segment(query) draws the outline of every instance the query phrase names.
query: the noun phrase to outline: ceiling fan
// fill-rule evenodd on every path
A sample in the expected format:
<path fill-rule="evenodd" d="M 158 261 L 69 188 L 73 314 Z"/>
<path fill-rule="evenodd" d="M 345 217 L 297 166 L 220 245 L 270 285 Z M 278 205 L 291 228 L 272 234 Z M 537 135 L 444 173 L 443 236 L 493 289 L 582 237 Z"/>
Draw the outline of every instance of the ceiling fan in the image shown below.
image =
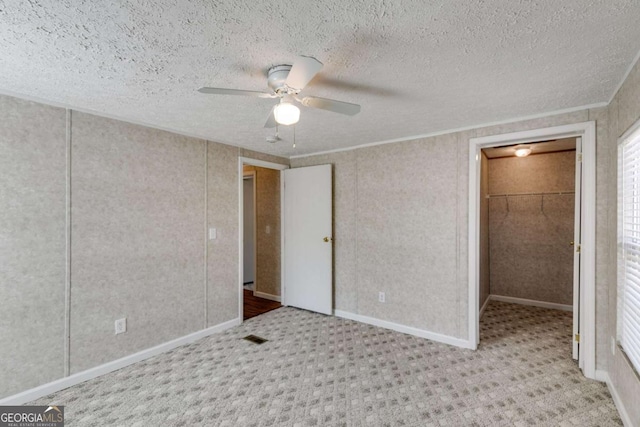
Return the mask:
<path fill-rule="evenodd" d="M 301 56 L 293 65 L 279 65 L 269 68 L 267 82 L 271 92 L 266 92 L 207 87 L 203 87 L 197 90 L 205 94 L 253 96 L 263 98 L 279 98 L 280 102 L 273 107 L 264 127 L 269 128 L 275 127 L 279 124 L 284 125 L 289 125 L 297 123 L 300 115 L 300 110 L 292 101 L 296 101 L 305 106 L 321 109 L 352 116 L 360 112 L 360 105 L 318 97 L 308 96 L 299 99 L 298 95 L 320 70 L 324 64 L 312 57 Z"/>

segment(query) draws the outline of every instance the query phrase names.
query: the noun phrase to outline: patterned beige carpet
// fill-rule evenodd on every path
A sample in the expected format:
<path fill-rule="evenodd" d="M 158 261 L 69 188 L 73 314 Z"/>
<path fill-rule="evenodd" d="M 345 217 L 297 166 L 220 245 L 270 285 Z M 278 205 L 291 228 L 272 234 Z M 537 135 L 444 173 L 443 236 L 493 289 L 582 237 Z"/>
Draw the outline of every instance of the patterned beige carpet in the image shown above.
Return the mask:
<path fill-rule="evenodd" d="M 43 398 L 36 403 L 65 405 L 67 426 L 490 426 L 613 426 L 622 425 L 606 385 L 584 378 L 570 356 L 571 313 L 496 302 L 491 302 L 482 319 L 480 349 L 474 352 L 355 322 L 290 308 L 282 308 L 249 320 L 241 326 Z M 269 339 L 267 343 L 259 345 L 240 339 L 250 333 Z"/>

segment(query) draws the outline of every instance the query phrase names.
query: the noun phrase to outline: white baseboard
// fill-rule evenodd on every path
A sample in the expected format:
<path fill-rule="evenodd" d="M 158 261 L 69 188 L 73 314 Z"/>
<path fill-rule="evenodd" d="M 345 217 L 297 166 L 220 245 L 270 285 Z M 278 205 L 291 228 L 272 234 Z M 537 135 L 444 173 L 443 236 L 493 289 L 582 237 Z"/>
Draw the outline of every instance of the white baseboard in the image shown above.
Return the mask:
<path fill-rule="evenodd" d="M 612 383 L 607 371 L 596 370 L 596 379 L 606 382 L 606 383 L 616 407 L 625 427 L 633 427 L 631 420 L 625 408 L 615 387 Z"/>
<path fill-rule="evenodd" d="M 339 310 L 334 311 L 335 316 L 368 324 L 423 338 L 463 348 L 476 349 L 476 346 L 469 341 L 412 327 L 399 324 L 383 320 Z"/>
<path fill-rule="evenodd" d="M 603 370 L 596 370 L 595 373 L 595 380 L 602 382 L 608 383 L 609 381 L 609 379 L 608 372 Z"/>
<path fill-rule="evenodd" d="M 488 296 L 480 310 L 479 315 L 479 319 L 481 319 L 484 313 L 484 312 L 488 305 L 491 299 L 490 296 Z"/>
<path fill-rule="evenodd" d="M 210 335 L 218 333 L 243 323 L 240 317 L 190 334 L 116 360 L 101 365 L 36 387 L 17 394 L 0 399 L 0 406 L 5 405 L 15 406 L 24 404 L 39 398 L 122 368 L 132 364 L 171 350 L 180 346 L 188 344 Z"/>
<path fill-rule="evenodd" d="M 281 302 L 281 296 L 266 293 L 255 291 L 254 290 L 253 295 L 256 297 L 274 301 Z"/>
<path fill-rule="evenodd" d="M 513 297 L 490 294 L 490 300 L 503 302 L 519 304 L 559 310 L 568 311 L 573 312 L 573 306 L 569 305 L 547 302 Z"/>

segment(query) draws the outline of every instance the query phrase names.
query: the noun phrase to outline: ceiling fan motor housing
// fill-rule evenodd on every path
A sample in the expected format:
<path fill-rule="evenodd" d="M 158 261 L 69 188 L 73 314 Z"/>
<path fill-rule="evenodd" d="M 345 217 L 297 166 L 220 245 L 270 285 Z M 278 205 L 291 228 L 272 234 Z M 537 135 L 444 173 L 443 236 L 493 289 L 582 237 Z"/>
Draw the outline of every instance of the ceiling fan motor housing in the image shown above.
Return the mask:
<path fill-rule="evenodd" d="M 285 83 L 290 71 L 292 67 L 291 65 L 278 65 L 269 69 L 268 74 L 268 85 L 276 94 L 281 95 L 292 94 L 296 94 L 300 91 L 289 87 Z"/>

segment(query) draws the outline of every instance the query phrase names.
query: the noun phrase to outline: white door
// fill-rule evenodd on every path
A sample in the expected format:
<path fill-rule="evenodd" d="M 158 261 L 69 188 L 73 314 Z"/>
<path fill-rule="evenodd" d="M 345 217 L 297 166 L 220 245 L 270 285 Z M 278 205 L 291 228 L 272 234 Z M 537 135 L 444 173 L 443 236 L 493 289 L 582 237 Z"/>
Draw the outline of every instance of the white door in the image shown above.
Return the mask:
<path fill-rule="evenodd" d="M 582 163 L 582 140 L 578 137 L 576 141 L 575 183 L 575 197 L 574 220 L 574 240 L 573 244 L 574 256 L 573 289 L 573 334 L 572 339 L 573 345 L 572 358 L 579 361 L 579 349 L 580 317 L 580 269 L 581 219 L 582 212 L 581 201 Z"/>
<path fill-rule="evenodd" d="M 284 194 L 284 269 L 283 273 L 284 289 L 283 304 L 332 315 L 332 170 L 331 164 L 283 170 Z"/>

